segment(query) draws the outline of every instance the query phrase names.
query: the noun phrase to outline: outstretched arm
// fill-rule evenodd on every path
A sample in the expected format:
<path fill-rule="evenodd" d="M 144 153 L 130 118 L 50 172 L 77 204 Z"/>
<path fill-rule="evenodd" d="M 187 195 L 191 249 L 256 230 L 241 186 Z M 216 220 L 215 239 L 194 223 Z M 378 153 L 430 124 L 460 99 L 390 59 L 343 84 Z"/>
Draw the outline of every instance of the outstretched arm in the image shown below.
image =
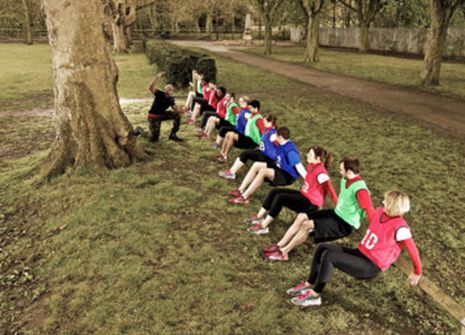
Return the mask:
<path fill-rule="evenodd" d="M 153 94 L 155 94 L 157 90 L 156 85 L 158 81 L 164 74 L 164 72 L 159 72 L 154 78 L 150 84 L 148 90 Z"/>

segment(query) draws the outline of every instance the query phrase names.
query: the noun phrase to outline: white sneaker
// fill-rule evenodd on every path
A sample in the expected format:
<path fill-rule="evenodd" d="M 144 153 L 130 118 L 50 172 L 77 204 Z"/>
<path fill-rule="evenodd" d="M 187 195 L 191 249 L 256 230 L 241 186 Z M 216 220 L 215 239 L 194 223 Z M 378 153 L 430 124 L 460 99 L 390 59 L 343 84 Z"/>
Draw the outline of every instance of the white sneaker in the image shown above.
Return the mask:
<path fill-rule="evenodd" d="M 313 290 L 309 290 L 304 293 L 304 294 L 297 297 L 291 299 L 291 302 L 295 305 L 302 307 L 317 306 L 321 305 L 322 301 L 320 296 L 316 294 Z"/>

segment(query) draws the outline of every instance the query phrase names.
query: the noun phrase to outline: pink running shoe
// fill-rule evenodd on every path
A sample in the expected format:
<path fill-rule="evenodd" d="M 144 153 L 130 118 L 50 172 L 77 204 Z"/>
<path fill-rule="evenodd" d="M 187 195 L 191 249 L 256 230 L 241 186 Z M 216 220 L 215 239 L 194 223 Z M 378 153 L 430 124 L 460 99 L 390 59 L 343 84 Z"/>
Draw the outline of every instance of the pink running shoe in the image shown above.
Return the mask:
<path fill-rule="evenodd" d="M 235 189 L 237 190 L 234 190 L 230 192 L 228 192 L 228 196 L 229 195 L 235 198 L 240 197 L 242 193 L 241 192 L 239 189 Z"/>
<path fill-rule="evenodd" d="M 267 257 L 266 255 L 267 259 L 274 261 L 288 261 L 288 255 L 284 255 L 280 250 L 279 252 L 277 252 L 268 256 Z"/>
<path fill-rule="evenodd" d="M 298 296 L 303 295 L 306 291 L 310 291 L 311 289 L 311 288 L 305 285 L 305 281 L 302 281 L 297 285 L 291 288 L 286 291 L 288 295 L 295 297 Z"/>
<path fill-rule="evenodd" d="M 241 196 L 235 198 L 229 199 L 229 202 L 233 204 L 244 204 L 244 205 L 249 203 L 249 200 L 245 198 L 241 195 Z"/>
<path fill-rule="evenodd" d="M 230 170 L 219 171 L 219 176 L 228 180 L 235 180 L 236 177 L 235 174 L 231 173 Z"/>
<path fill-rule="evenodd" d="M 273 244 L 263 249 L 263 251 L 265 254 L 269 254 L 274 253 L 278 251 L 280 251 L 280 249 L 278 245 L 277 244 Z"/>
<path fill-rule="evenodd" d="M 247 229 L 248 232 L 255 235 L 265 235 L 269 233 L 269 228 L 263 228 L 261 225 L 261 223 L 258 223 L 251 227 L 252 228 Z"/>
<path fill-rule="evenodd" d="M 250 225 L 254 225 L 263 221 L 263 219 L 259 218 L 257 218 L 259 217 L 255 214 L 250 217 L 242 221 L 245 223 Z"/>
<path fill-rule="evenodd" d="M 187 125 L 191 125 L 194 124 L 195 121 L 191 119 L 188 119 L 186 122 Z"/>
<path fill-rule="evenodd" d="M 220 155 L 219 153 L 216 157 L 216 161 L 222 163 L 226 162 L 227 160 L 227 159 L 224 155 L 220 153 Z"/>

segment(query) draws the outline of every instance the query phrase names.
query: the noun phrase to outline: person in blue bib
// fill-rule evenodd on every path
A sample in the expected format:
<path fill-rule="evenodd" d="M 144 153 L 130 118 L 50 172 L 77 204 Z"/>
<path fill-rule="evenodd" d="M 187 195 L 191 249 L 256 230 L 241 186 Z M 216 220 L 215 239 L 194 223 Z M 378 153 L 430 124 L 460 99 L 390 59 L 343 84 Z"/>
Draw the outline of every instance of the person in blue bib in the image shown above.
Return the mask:
<path fill-rule="evenodd" d="M 276 139 L 276 117 L 268 113 L 263 117 L 265 128 L 261 138 L 259 149 L 243 150 L 230 169 L 219 172 L 220 177 L 231 180 L 236 179 L 236 174 L 249 160 L 253 162 L 266 162 L 268 167 L 272 167 L 277 158 L 279 145 Z"/>
<path fill-rule="evenodd" d="M 301 162 L 300 154 L 296 146 L 290 139 L 290 130 L 286 127 L 278 128 L 276 140 L 279 144 L 277 151 L 277 157 L 275 163 L 270 168 L 266 163 L 260 162 L 255 162 L 250 169 L 239 188 L 227 194 L 233 197 L 229 202 L 235 204 L 247 204 L 252 194 L 262 185 L 264 181 L 268 181 L 271 186 L 284 186 L 292 184 L 300 175 L 304 180 L 306 176 L 306 170 Z"/>
<path fill-rule="evenodd" d="M 248 107 L 249 101 L 250 103 L 250 98 L 246 96 L 241 96 L 238 100 L 239 112 L 236 116 L 235 121 L 233 125 L 220 127 L 218 133 L 217 137 L 213 145 L 214 148 L 220 148 L 226 136 L 230 137 L 236 134 L 244 134 L 247 122 L 247 120 L 251 113 L 250 109 Z"/>

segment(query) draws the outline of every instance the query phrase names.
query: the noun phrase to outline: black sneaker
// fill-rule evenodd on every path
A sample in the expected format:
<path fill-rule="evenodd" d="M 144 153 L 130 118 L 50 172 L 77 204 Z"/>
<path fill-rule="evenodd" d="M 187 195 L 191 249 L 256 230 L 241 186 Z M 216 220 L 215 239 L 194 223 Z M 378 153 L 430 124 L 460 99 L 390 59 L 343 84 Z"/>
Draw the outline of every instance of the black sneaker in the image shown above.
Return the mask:
<path fill-rule="evenodd" d="M 172 141 L 180 142 L 184 140 L 180 138 L 174 133 L 171 133 L 169 136 L 169 140 L 174 140 Z"/>
<path fill-rule="evenodd" d="M 138 136 L 139 136 L 143 133 L 144 129 L 141 127 L 136 127 L 136 128 L 132 130 L 132 134 L 137 137 Z"/>

